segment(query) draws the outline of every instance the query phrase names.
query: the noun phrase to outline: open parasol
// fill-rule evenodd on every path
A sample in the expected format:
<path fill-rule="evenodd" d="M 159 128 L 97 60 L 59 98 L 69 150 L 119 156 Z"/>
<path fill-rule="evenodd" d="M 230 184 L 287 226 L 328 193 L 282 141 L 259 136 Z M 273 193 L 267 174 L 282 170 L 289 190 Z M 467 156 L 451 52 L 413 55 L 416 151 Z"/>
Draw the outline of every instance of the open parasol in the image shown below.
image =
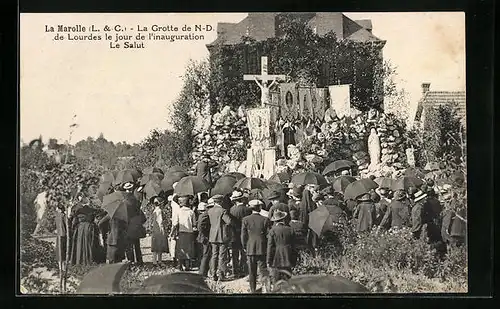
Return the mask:
<path fill-rule="evenodd" d="M 285 172 L 281 172 L 273 175 L 268 179 L 270 182 L 281 183 L 281 184 L 290 182 L 291 178 L 290 174 Z"/>
<path fill-rule="evenodd" d="M 144 186 L 143 191 L 147 200 L 151 199 L 151 198 L 159 195 L 163 190 L 161 187 L 160 182 L 152 181 L 148 181 Z"/>
<path fill-rule="evenodd" d="M 138 207 L 134 199 L 130 199 L 128 193 L 120 191 L 116 191 L 103 197 L 102 207 L 109 215 L 112 219 L 116 219 L 128 222 L 132 217 L 137 215 Z"/>
<path fill-rule="evenodd" d="M 367 193 L 368 193 L 372 190 L 377 188 L 378 184 L 372 180 L 368 178 L 364 178 L 356 181 L 348 185 L 345 190 L 344 194 L 344 198 L 347 199 L 355 199 L 361 195 Z"/>
<path fill-rule="evenodd" d="M 399 178 L 394 182 L 392 189 L 393 191 L 400 190 L 406 190 L 410 187 L 418 188 L 419 187 L 424 183 L 422 180 L 416 177 L 408 176 L 404 176 Z"/>
<path fill-rule="evenodd" d="M 347 169 L 351 169 L 357 165 L 355 163 L 348 160 L 338 160 L 329 164 L 324 170 L 322 174 L 325 175 L 332 173 L 335 173 L 341 170 Z"/>
<path fill-rule="evenodd" d="M 333 180 L 332 187 L 335 191 L 336 192 L 344 193 L 345 190 L 348 185 L 356 181 L 356 178 L 355 178 L 351 176 L 339 176 Z"/>
<path fill-rule="evenodd" d="M 386 177 L 379 177 L 373 180 L 378 184 L 379 188 L 391 189 L 394 185 L 394 179 Z"/>
<path fill-rule="evenodd" d="M 210 289 L 202 276 L 198 274 L 186 272 L 177 272 L 166 275 L 154 275 L 147 278 L 143 283 L 140 289 L 133 292 L 137 294 L 181 294 L 185 293 L 198 294 L 215 294 Z"/>
<path fill-rule="evenodd" d="M 319 236 L 323 235 L 327 231 L 333 230 L 333 221 L 332 217 L 330 213 L 326 207 L 321 206 L 309 213 L 309 220 L 308 227 Z"/>
<path fill-rule="evenodd" d="M 237 181 L 233 187 L 236 188 L 249 190 L 256 189 L 262 189 L 267 188 L 267 185 L 264 180 L 263 180 L 259 178 L 250 177 L 246 177 Z"/>
<path fill-rule="evenodd" d="M 161 181 L 161 186 L 165 191 L 172 190 L 173 190 L 173 184 L 179 181 L 183 178 L 188 176 L 188 174 L 183 172 L 173 172 L 171 173 L 167 173 Z"/>
<path fill-rule="evenodd" d="M 190 195 L 194 196 L 198 193 L 207 191 L 210 189 L 210 185 L 208 183 L 204 178 L 197 176 L 187 176 L 179 180 L 177 185 L 174 189 L 174 193 L 178 194 L 180 196 Z"/>
<path fill-rule="evenodd" d="M 127 169 L 118 172 L 113 182 L 114 185 L 122 184 L 127 182 L 131 182 L 133 183 L 137 182 L 142 175 L 142 173 L 137 170 L 133 169 Z"/>
<path fill-rule="evenodd" d="M 222 176 L 230 176 L 236 179 L 237 180 L 239 180 L 246 177 L 245 174 L 237 172 L 230 172 Z"/>
<path fill-rule="evenodd" d="M 153 174 L 146 174 L 141 177 L 139 181 L 139 184 L 142 186 L 151 181 L 158 182 L 156 183 L 160 184 L 162 179 L 163 179 L 163 174 L 155 173 Z"/>
<path fill-rule="evenodd" d="M 149 167 L 143 170 L 143 174 L 160 174 L 164 175 L 164 174 L 163 170 L 157 167 Z"/>
<path fill-rule="evenodd" d="M 312 172 L 301 172 L 303 173 L 299 173 L 292 176 L 291 183 L 298 185 L 314 184 L 317 185 L 328 185 L 326 178 L 322 175 L 318 173 Z"/>
<path fill-rule="evenodd" d="M 232 176 L 228 175 L 225 175 L 220 178 L 219 178 L 215 184 L 213 189 L 211 190 L 211 194 L 214 195 L 220 194 L 222 195 L 226 195 L 230 193 L 234 190 L 233 187 L 237 181 L 237 179 Z"/>

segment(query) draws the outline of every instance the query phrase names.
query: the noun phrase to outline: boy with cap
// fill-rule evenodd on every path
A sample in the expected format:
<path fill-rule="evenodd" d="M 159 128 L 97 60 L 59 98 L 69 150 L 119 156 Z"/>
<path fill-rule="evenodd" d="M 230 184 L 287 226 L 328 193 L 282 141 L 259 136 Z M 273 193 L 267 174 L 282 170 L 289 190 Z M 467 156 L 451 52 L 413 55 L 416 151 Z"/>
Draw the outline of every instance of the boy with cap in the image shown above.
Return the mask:
<path fill-rule="evenodd" d="M 219 194 L 212 197 L 214 204 L 208 211 L 210 223 L 209 241 L 212 249 L 212 255 L 210 263 L 210 267 L 214 280 L 225 280 L 227 262 L 228 248 L 231 238 L 231 227 L 232 221 L 230 215 L 227 210 L 223 208 L 221 204 L 224 196 Z"/>
<path fill-rule="evenodd" d="M 285 219 L 288 214 L 276 209 L 271 220 L 274 224 L 269 232 L 267 242 L 267 266 L 273 269 L 273 282 L 275 283 L 284 277 L 286 272 L 290 277 L 292 269 L 295 265 L 297 256 L 295 247 L 296 239 L 293 229 L 285 224 Z"/>
<path fill-rule="evenodd" d="M 247 271 L 246 268 L 247 264 L 246 261 L 246 257 L 241 241 L 241 231 L 242 219 L 252 213 L 250 209 L 247 207 L 246 198 L 242 192 L 238 190 L 234 190 L 230 198 L 234 205 L 230 208 L 230 214 L 233 220 L 233 224 L 232 225 L 233 229 L 231 247 L 231 251 L 233 274 L 234 277 L 238 277 L 241 275 L 245 275 Z"/>
<path fill-rule="evenodd" d="M 268 216 L 272 218 L 274 211 L 278 210 L 278 209 L 287 213 L 289 213 L 290 210 L 287 204 L 285 204 L 281 201 L 283 200 L 281 192 L 277 190 L 273 190 L 269 195 L 267 198 L 271 203 L 271 207 L 269 208 L 269 212 Z"/>
<path fill-rule="evenodd" d="M 242 219 L 241 242 L 246 251 L 248 263 L 249 274 L 250 292 L 255 294 L 256 290 L 257 271 L 258 269 L 262 277 L 261 278 L 261 282 L 263 282 L 264 277 L 267 277 L 267 271 L 265 264 L 267 237 L 268 231 L 270 227 L 270 223 L 268 219 L 260 215 L 260 212 L 263 202 L 259 200 L 251 200 L 249 203 L 249 208 L 251 209 L 252 213 Z"/>

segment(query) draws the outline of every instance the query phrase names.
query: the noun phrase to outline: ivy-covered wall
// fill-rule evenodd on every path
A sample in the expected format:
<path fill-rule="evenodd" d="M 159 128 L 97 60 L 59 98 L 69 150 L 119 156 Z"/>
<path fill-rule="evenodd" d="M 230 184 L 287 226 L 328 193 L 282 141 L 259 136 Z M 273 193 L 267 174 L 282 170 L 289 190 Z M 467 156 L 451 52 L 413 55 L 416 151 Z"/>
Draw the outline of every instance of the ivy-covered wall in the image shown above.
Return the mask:
<path fill-rule="evenodd" d="M 210 54 L 210 98 L 213 108 L 217 109 L 224 105 L 236 106 L 243 105 L 249 106 L 256 104 L 260 101 L 260 91 L 255 82 L 243 80 L 243 74 L 260 74 L 260 62 L 261 56 L 267 56 L 269 63 L 269 74 L 287 74 L 292 80 L 312 84 L 321 87 L 337 84 L 351 84 L 351 102 L 354 106 L 363 111 L 373 107 L 383 110 L 383 81 L 384 77 L 382 49 L 386 41 L 361 43 L 345 40 L 338 40 L 332 32 L 322 37 L 315 34 L 303 24 L 292 22 L 284 25 L 283 37 L 273 38 L 257 42 L 249 38 L 244 38 L 242 43 L 234 45 L 220 45 L 208 47 Z"/>

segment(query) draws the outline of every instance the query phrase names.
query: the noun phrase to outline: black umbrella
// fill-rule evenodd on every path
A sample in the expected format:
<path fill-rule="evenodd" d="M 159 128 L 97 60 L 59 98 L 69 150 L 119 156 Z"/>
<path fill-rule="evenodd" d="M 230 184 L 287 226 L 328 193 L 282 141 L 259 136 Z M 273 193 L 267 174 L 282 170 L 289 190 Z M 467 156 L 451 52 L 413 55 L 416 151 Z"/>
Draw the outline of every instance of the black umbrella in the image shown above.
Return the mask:
<path fill-rule="evenodd" d="M 113 184 L 117 185 L 122 184 L 128 182 L 134 183 L 138 181 L 142 174 L 140 171 L 133 169 L 127 169 L 118 172 L 113 182 Z"/>
<path fill-rule="evenodd" d="M 273 175 L 269 178 L 269 181 L 279 183 L 286 183 L 290 182 L 291 178 L 290 174 L 285 172 L 280 172 L 282 173 L 277 173 Z"/>
<path fill-rule="evenodd" d="M 225 176 L 229 176 L 233 177 L 237 180 L 239 180 L 246 177 L 245 174 L 237 172 L 231 172 L 224 175 Z"/>
<path fill-rule="evenodd" d="M 372 180 L 368 178 L 358 180 L 348 185 L 345 190 L 344 194 L 344 198 L 347 199 L 355 199 L 361 195 L 368 193 L 372 190 L 377 188 L 378 184 Z"/>
<path fill-rule="evenodd" d="M 120 191 L 116 191 L 103 197 L 102 208 L 108 213 L 111 218 L 120 220 L 128 222 L 130 218 L 136 215 L 137 211 L 137 205 L 132 202 L 134 201 L 130 199 L 128 193 Z"/>
<path fill-rule="evenodd" d="M 346 160 L 338 160 L 329 164 L 324 170 L 322 174 L 325 175 L 332 173 L 335 173 L 341 170 L 346 169 L 350 169 L 356 166 L 356 164 L 350 161 Z"/>
<path fill-rule="evenodd" d="M 179 196 L 188 195 L 196 196 L 197 193 L 204 192 L 208 191 L 210 189 L 210 185 L 208 183 L 204 178 L 197 176 L 186 176 L 180 180 L 174 189 L 174 193 L 178 194 Z"/>
<path fill-rule="evenodd" d="M 295 185 L 304 185 L 308 184 L 323 185 L 328 185 L 326 178 L 322 175 L 318 173 L 312 172 L 301 172 L 303 173 L 296 174 L 292 176 L 291 182 Z"/>
<path fill-rule="evenodd" d="M 355 178 L 351 176 L 340 176 L 336 178 L 335 178 L 332 184 L 332 188 L 337 192 L 343 193 L 348 185 L 356 181 L 356 178 Z"/>
<path fill-rule="evenodd" d="M 142 186 L 151 181 L 157 182 L 159 185 L 164 176 L 163 174 L 155 173 L 153 174 L 146 174 L 141 177 L 139 181 L 139 184 Z"/>
<path fill-rule="evenodd" d="M 157 174 L 155 173 L 161 174 L 163 175 L 164 173 L 162 169 L 155 167 L 150 167 L 148 168 L 147 168 L 143 170 L 143 174 Z"/>
<path fill-rule="evenodd" d="M 134 292 L 140 294 L 180 294 L 184 293 L 197 294 L 212 294 L 214 293 L 208 286 L 202 275 L 186 272 L 177 272 L 166 275 L 157 275 L 151 276 L 144 281 L 141 288 Z"/>
<path fill-rule="evenodd" d="M 410 187 L 418 188 L 419 187 L 424 183 L 421 179 L 415 177 L 407 176 L 403 176 L 405 177 L 398 178 L 394 183 L 392 189 L 393 191 L 400 190 L 406 190 Z"/>
<path fill-rule="evenodd" d="M 232 176 L 228 175 L 225 175 L 218 179 L 214 186 L 214 187 L 211 191 L 211 196 L 219 194 L 224 195 L 231 193 L 234 189 L 233 186 L 237 183 L 237 179 Z"/>
<path fill-rule="evenodd" d="M 246 177 L 237 181 L 233 187 L 236 188 L 249 190 L 256 189 L 262 189 L 267 188 L 267 185 L 265 181 L 259 178 L 250 177 Z"/>
<path fill-rule="evenodd" d="M 173 184 L 179 181 L 183 178 L 188 176 L 188 174 L 183 172 L 173 172 L 171 173 L 167 173 L 161 181 L 161 186 L 165 191 L 172 190 L 173 190 Z"/>

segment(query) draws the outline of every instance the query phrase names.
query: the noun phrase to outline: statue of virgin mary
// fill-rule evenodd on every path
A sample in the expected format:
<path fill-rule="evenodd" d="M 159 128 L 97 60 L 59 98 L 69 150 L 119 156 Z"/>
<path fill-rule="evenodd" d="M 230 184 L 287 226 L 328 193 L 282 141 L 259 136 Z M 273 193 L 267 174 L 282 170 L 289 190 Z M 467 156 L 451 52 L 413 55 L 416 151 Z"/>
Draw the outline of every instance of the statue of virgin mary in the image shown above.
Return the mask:
<path fill-rule="evenodd" d="M 369 170 L 373 170 L 379 163 L 380 165 L 381 149 L 380 140 L 376 130 L 375 128 L 372 128 L 368 140 L 368 148 L 370 160 Z"/>

